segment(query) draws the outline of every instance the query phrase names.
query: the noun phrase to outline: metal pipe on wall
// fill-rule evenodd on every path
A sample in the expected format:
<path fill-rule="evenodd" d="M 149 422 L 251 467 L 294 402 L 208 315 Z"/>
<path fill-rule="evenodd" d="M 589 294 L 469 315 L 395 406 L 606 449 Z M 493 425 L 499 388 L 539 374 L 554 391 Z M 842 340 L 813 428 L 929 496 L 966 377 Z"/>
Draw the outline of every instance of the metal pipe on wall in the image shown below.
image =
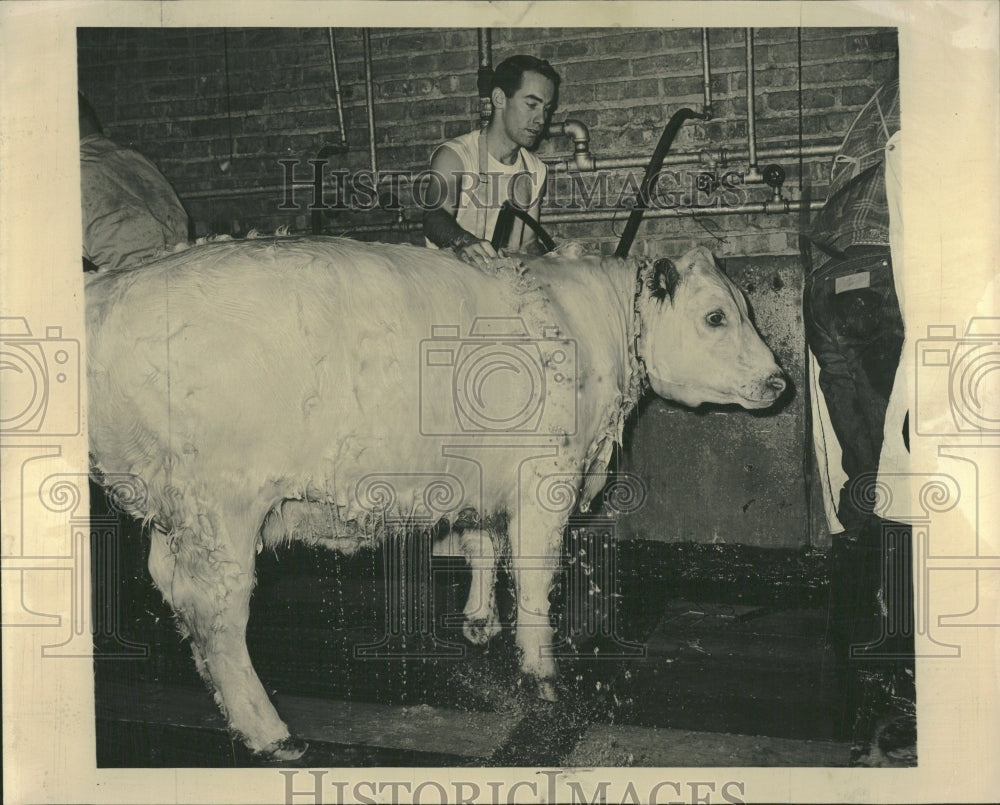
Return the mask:
<path fill-rule="evenodd" d="M 373 175 L 377 175 L 377 165 L 376 142 L 374 115 L 374 90 L 372 72 L 371 34 L 371 28 L 362 28 L 363 56 L 366 87 L 366 101 L 369 136 L 369 147 L 371 170 Z"/>
<path fill-rule="evenodd" d="M 477 31 L 478 67 L 487 67 L 492 68 L 492 47 L 491 32 L 489 28 L 479 28 Z"/>
<path fill-rule="evenodd" d="M 770 202 L 756 202 L 733 207 L 725 207 L 650 209 L 646 211 L 646 218 L 682 218 L 703 215 L 721 216 L 741 214 L 786 214 L 801 211 L 802 201 L 784 201 L 777 204 Z M 629 212 L 629 209 L 617 210 L 606 210 L 590 212 L 548 213 L 542 208 L 542 218 L 543 224 L 584 223 L 611 221 Z M 407 221 L 396 225 L 363 225 L 339 230 L 339 234 L 362 233 L 373 233 L 389 231 L 416 231 L 422 229 L 422 221 Z M 807 207 L 813 211 L 822 209 L 825 202 L 812 200 Z"/>
<path fill-rule="evenodd" d="M 703 69 L 703 85 L 704 97 L 702 114 L 706 115 L 706 119 L 713 117 L 711 87 L 710 68 L 709 45 L 709 28 L 702 28 L 702 47 Z"/>
<path fill-rule="evenodd" d="M 644 216 L 648 218 L 676 218 L 693 217 L 702 215 L 721 216 L 743 214 L 787 214 L 800 211 L 803 203 L 796 201 L 785 201 L 777 203 L 769 202 L 754 202 L 736 206 L 693 208 L 688 207 L 648 209 Z M 614 219 L 630 213 L 629 209 L 606 211 L 558 213 L 548 212 L 543 207 L 541 219 L 544 225 L 566 223 L 596 222 Z M 814 201 L 809 204 L 809 210 L 821 210 L 825 202 Z"/>
<path fill-rule="evenodd" d="M 477 33 L 478 61 L 477 86 L 479 96 L 479 123 L 480 129 L 486 129 L 492 114 L 492 104 L 490 94 L 490 84 L 492 80 L 492 45 L 490 28 L 478 28 Z"/>
<path fill-rule="evenodd" d="M 573 155 L 562 160 L 567 166 L 572 165 L 577 171 L 591 171 L 595 169 L 595 159 L 589 152 L 590 134 L 585 124 L 575 119 L 567 119 L 557 123 L 551 123 L 547 129 L 549 136 L 569 136 L 573 138 L 574 144 L 574 151 Z M 548 160 L 542 160 L 548 163 Z"/>
<path fill-rule="evenodd" d="M 346 151 L 347 145 L 347 137 L 344 117 L 342 95 L 335 45 L 334 29 L 331 26 L 328 30 L 328 36 L 332 74 L 340 135 L 341 144 Z"/>
<path fill-rule="evenodd" d="M 760 176 L 757 166 L 755 123 L 755 75 L 753 45 L 753 28 L 746 28 L 746 50 L 747 118 L 749 170 L 745 180 L 750 181 L 760 181 Z"/>
<path fill-rule="evenodd" d="M 671 154 L 664 159 L 664 165 L 678 165 L 697 164 L 712 165 L 747 160 L 749 155 L 744 152 L 731 152 L 723 149 Z M 840 148 L 839 144 L 805 146 L 801 149 L 793 147 L 766 149 L 760 151 L 756 156 L 765 159 L 785 159 L 801 156 L 821 158 L 833 157 Z M 648 156 L 636 156 L 603 158 L 599 157 L 593 158 L 594 170 L 633 168 L 645 167 L 649 160 Z M 556 171 L 575 169 L 574 155 L 564 157 L 546 157 L 541 160 Z"/>

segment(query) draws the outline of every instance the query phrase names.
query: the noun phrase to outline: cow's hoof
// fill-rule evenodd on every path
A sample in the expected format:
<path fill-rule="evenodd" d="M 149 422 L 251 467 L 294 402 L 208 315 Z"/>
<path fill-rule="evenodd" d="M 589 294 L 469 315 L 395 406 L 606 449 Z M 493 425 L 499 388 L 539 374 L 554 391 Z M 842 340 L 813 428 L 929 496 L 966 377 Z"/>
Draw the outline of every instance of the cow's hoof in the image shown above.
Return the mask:
<path fill-rule="evenodd" d="M 546 701 L 553 702 L 558 702 L 558 697 L 554 681 L 550 679 L 537 679 L 537 690 L 539 698 Z"/>
<path fill-rule="evenodd" d="M 466 639 L 471 643 L 475 645 L 484 645 L 487 643 L 500 632 L 501 628 L 497 618 L 495 616 L 484 618 L 467 618 L 463 626 L 463 633 Z"/>
<path fill-rule="evenodd" d="M 267 746 L 266 748 L 256 753 L 259 757 L 273 761 L 286 762 L 294 761 L 300 759 L 305 753 L 308 748 L 308 743 L 300 739 L 289 736 Z"/>

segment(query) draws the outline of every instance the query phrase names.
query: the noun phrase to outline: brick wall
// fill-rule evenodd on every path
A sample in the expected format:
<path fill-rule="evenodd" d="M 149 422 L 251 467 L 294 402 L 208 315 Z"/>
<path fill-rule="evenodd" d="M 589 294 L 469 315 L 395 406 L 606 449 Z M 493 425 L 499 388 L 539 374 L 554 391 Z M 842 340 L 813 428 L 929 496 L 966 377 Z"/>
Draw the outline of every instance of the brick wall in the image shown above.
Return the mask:
<path fill-rule="evenodd" d="M 243 234 L 250 229 L 308 228 L 308 190 L 296 191 L 301 210 L 280 210 L 285 172 L 278 159 L 301 159 L 296 178 L 310 175 L 306 162 L 324 146 L 340 143 L 327 29 L 204 29 L 81 29 L 79 33 L 79 84 L 100 114 L 110 137 L 138 148 L 158 164 L 184 200 L 200 232 Z M 702 109 L 701 29 L 500 29 L 492 32 L 494 63 L 517 51 L 549 58 L 564 79 L 556 120 L 576 117 L 590 127 L 592 153 L 599 158 L 632 157 L 648 159 L 671 113 L 683 106 Z M 896 32 L 884 29 L 757 29 L 755 33 L 757 149 L 796 147 L 800 140 L 806 145 L 837 144 L 861 106 L 896 67 Z M 377 158 L 379 170 L 420 170 L 435 145 L 476 125 L 477 36 L 473 29 L 374 29 L 372 35 Z M 695 242 L 708 243 L 720 256 L 796 254 L 798 215 L 754 215 L 645 219 L 634 250 L 675 254 Z M 745 29 L 717 29 L 709 32 L 714 120 L 684 124 L 671 152 L 725 149 L 734 156 L 722 169 L 744 170 L 746 147 Z M 335 29 L 349 153 L 331 158 L 329 168 L 355 171 L 369 166 L 361 29 Z M 610 251 L 627 215 L 621 211 L 612 222 L 552 224 L 555 239 L 584 238 Z M 395 228 L 395 213 L 329 214 L 325 222 L 331 229 L 386 224 L 373 238 L 419 240 L 419 233 Z M 823 198 L 829 158 L 803 160 L 813 198 Z M 785 158 L 786 198 L 799 198 L 799 159 Z M 567 155 L 572 149 L 567 138 L 553 138 L 540 146 L 541 156 Z M 570 177 L 557 174 L 552 200 L 565 199 Z M 762 185 L 745 187 L 748 200 L 763 201 L 771 191 Z M 614 199 L 626 180 L 620 169 L 607 180 Z M 415 222 L 420 211 L 407 208 L 404 219 Z"/>

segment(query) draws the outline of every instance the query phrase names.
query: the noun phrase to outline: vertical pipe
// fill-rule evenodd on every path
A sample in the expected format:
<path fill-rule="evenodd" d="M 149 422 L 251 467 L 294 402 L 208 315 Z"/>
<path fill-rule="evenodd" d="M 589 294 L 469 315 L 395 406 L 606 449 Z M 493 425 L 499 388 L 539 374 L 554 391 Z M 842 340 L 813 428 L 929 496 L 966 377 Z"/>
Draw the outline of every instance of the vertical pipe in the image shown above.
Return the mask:
<path fill-rule="evenodd" d="M 234 141 L 232 129 L 231 97 L 229 55 L 227 29 L 223 28 L 224 65 L 226 92 L 226 104 L 227 126 L 229 142 L 229 159 L 220 164 L 221 172 L 227 172 L 232 165 L 234 158 Z"/>
<path fill-rule="evenodd" d="M 709 41 L 709 31 L 707 27 L 702 29 L 703 82 L 703 90 L 704 94 L 703 109 L 702 111 L 708 120 L 713 116 L 712 105 L 710 70 Z"/>
<path fill-rule="evenodd" d="M 479 58 L 478 67 L 492 67 L 491 38 L 491 31 L 487 28 L 479 28 L 477 31 L 478 55 Z"/>
<path fill-rule="evenodd" d="M 753 40 L 753 28 L 746 28 L 746 67 L 748 131 L 748 141 L 749 169 L 744 181 L 756 181 L 761 179 L 757 166 L 755 123 L 755 86 Z"/>
<path fill-rule="evenodd" d="M 488 195 L 489 182 L 488 169 L 487 131 L 493 111 L 490 90 L 492 79 L 491 32 L 486 28 L 481 28 L 477 30 L 478 52 L 478 61 L 477 82 L 479 97 L 478 172 L 480 182 Z M 490 234 L 486 230 L 486 211 L 484 205 L 476 204 L 476 235 L 489 238 Z"/>
<path fill-rule="evenodd" d="M 806 529 L 809 547 L 817 547 L 818 541 L 814 520 L 814 499 L 815 477 L 813 470 L 815 449 L 813 444 L 814 436 L 810 357 L 808 342 L 804 338 L 803 349 L 804 381 L 803 385 L 804 429 L 803 471 L 806 515 Z M 802 27 L 797 29 L 797 63 L 799 194 L 800 205 L 799 222 L 799 244 L 803 270 L 803 294 L 807 291 L 808 277 L 812 270 L 811 246 L 808 241 L 811 195 L 811 184 L 805 178 L 803 142 L 802 40 Z"/>
<path fill-rule="evenodd" d="M 344 119 L 342 95 L 335 45 L 334 30 L 331 26 L 328 30 L 328 36 L 332 73 L 340 134 L 341 145 L 346 149 L 347 145 L 347 140 L 346 129 Z"/>
<path fill-rule="evenodd" d="M 491 33 L 488 28 L 477 29 L 478 57 L 477 87 L 479 94 L 479 127 L 484 130 L 488 126 L 492 111 L 492 105 L 490 95 L 490 85 L 492 77 L 492 54 Z"/>
<path fill-rule="evenodd" d="M 363 52 L 366 86 L 366 100 L 369 136 L 369 147 L 371 168 L 373 176 L 377 176 L 377 161 L 374 116 L 374 92 L 372 74 L 371 33 L 369 28 L 362 28 Z"/>
<path fill-rule="evenodd" d="M 803 100 L 802 74 L 803 70 L 802 49 L 802 27 L 797 28 L 797 91 L 798 113 L 798 151 L 799 185 L 800 197 L 803 190 L 804 175 L 803 130 L 803 115 L 804 111 Z"/>

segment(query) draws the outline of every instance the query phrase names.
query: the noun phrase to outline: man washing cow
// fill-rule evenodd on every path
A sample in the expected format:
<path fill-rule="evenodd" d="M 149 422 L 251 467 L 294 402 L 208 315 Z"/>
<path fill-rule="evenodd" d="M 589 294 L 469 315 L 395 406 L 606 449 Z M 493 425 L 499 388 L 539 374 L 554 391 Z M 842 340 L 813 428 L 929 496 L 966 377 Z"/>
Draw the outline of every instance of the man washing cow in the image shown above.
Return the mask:
<path fill-rule="evenodd" d="M 196 666 L 213 691 L 232 731 L 256 752 L 281 761 L 299 758 L 307 747 L 291 735 L 254 671 L 245 640 L 258 552 L 295 540 L 348 553 L 421 523 L 453 523 L 470 509 L 476 517 L 461 539 L 474 573 L 463 632 L 471 642 L 484 643 L 500 629 L 494 596 L 495 541 L 508 548 L 517 604 L 515 634 L 522 669 L 543 698 L 554 699 L 556 677 L 549 595 L 559 565 L 563 533 L 575 505 L 585 509 L 600 490 L 615 444 L 621 444 L 624 422 L 647 389 L 692 407 L 709 402 L 765 409 L 782 395 L 787 381 L 750 320 L 745 299 L 704 248 L 693 249 L 678 261 L 604 258 L 568 247 L 543 257 L 531 255 L 532 234 L 517 226 L 508 245 L 520 252 L 520 266 L 502 260 L 483 272 L 498 255 L 488 239 L 502 201 L 510 199 L 537 217 L 546 168 L 531 152 L 555 103 L 559 77 L 545 61 L 515 56 L 499 65 L 493 79 L 494 116 L 487 130 L 447 143 L 434 156 L 440 202 L 425 218 L 427 238 L 444 251 L 331 238 L 277 238 L 203 244 L 137 268 L 89 274 L 86 284 L 90 453 L 96 474 L 114 491 L 114 478 L 137 479 L 141 494 L 120 497 L 121 506 L 150 525 L 149 571 L 191 643 Z M 577 492 L 562 507 L 541 493 L 552 478 Z M 485 188 L 474 184 L 480 174 L 491 174 Z"/>
<path fill-rule="evenodd" d="M 424 233 L 428 247 L 452 249 L 464 262 L 483 268 L 498 255 L 491 242 L 500 207 L 507 200 L 538 220 L 546 179 L 546 165 L 531 152 L 541 137 L 556 104 L 560 78 L 548 62 L 528 55 L 517 55 L 504 60 L 494 71 L 491 83 L 492 118 L 484 131 L 473 131 L 442 144 L 432 155 L 431 177 L 425 189 Z M 519 252 L 532 252 L 535 240 L 532 229 L 517 221 L 505 246 Z"/>

